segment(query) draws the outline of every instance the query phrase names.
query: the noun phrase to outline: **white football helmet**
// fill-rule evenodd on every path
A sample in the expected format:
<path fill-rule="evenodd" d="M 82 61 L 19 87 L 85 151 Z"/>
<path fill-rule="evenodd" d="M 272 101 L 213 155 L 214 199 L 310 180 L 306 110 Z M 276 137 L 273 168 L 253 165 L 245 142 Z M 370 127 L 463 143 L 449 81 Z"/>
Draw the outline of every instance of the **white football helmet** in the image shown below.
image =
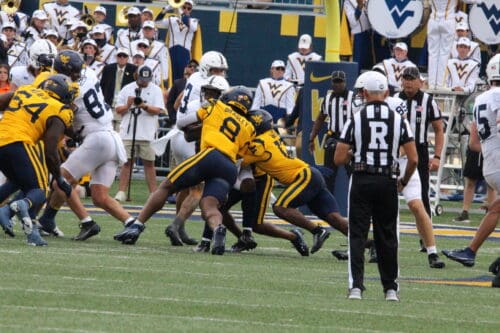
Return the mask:
<path fill-rule="evenodd" d="M 218 75 L 213 75 L 207 80 L 209 81 L 200 88 L 204 89 L 202 88 L 209 89 L 216 89 L 220 91 L 222 93 L 226 92 L 229 88 L 229 84 L 227 80 L 223 77 Z"/>
<path fill-rule="evenodd" d="M 44 39 L 40 39 L 33 42 L 28 51 L 29 60 L 29 64 L 34 68 L 39 69 L 42 67 L 51 67 L 55 58 L 57 54 L 57 47 L 53 43 L 48 40 Z"/>
<path fill-rule="evenodd" d="M 500 80 L 500 53 L 497 53 L 496 55 L 491 58 L 487 65 L 486 70 L 488 81 L 491 85 L 491 81 Z"/>
<path fill-rule="evenodd" d="M 222 53 L 215 51 L 209 51 L 205 53 L 201 57 L 199 69 L 200 72 L 205 79 L 211 76 L 210 71 L 213 68 L 227 70 L 228 68 L 227 60 Z"/>
<path fill-rule="evenodd" d="M 354 87 L 354 88 L 359 89 L 363 89 L 366 82 L 370 77 L 371 73 L 374 73 L 371 71 L 367 71 L 358 76 L 358 77 L 355 82 Z"/>

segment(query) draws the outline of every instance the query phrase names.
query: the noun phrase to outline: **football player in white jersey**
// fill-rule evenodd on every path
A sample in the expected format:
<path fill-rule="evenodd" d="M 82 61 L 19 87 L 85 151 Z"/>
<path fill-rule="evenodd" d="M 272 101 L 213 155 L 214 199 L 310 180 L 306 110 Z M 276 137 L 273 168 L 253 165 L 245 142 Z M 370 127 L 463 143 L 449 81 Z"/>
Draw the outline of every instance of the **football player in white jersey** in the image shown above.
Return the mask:
<path fill-rule="evenodd" d="M 500 194 L 500 55 L 498 52 L 489 62 L 486 68 L 486 72 L 490 86 L 490 89 L 477 97 L 474 104 L 474 121 L 471 127 L 470 148 L 474 150 L 480 150 L 484 156 L 483 169 L 483 175 L 488 184 Z M 457 250 L 443 250 L 443 253 L 449 258 L 469 267 L 474 266 L 476 255 L 480 247 L 487 238 L 495 229 L 498 224 L 500 216 L 500 199 L 497 194 L 496 200 L 491 204 L 478 229 L 474 237 L 466 248 Z M 500 287 L 500 274 L 498 273 L 492 284 L 495 287 Z"/>
<path fill-rule="evenodd" d="M 52 66 L 54 59 L 57 54 L 57 49 L 55 45 L 49 41 L 44 39 L 41 39 L 34 42 L 28 50 L 28 60 L 29 64 L 25 66 L 19 66 L 13 67 L 10 71 L 10 76 L 11 86 L 13 90 L 21 86 L 33 83 L 36 76 L 42 71 L 49 70 Z"/>
<path fill-rule="evenodd" d="M 177 101 L 180 101 L 178 112 L 186 112 L 188 103 L 193 100 L 199 100 L 201 95 L 201 88 L 207 81 L 211 75 L 220 75 L 225 77 L 226 72 L 228 68 L 227 60 L 222 53 L 215 51 L 209 51 L 204 53 L 200 61 L 199 71 L 192 74 L 188 79 L 183 93 L 179 95 Z"/>
<path fill-rule="evenodd" d="M 115 178 L 117 167 L 126 161 L 126 154 L 121 137 L 113 130 L 112 121 L 113 117 L 110 107 L 105 103 L 97 77 L 93 70 L 84 67 L 79 81 L 80 93 L 74 102 L 77 108 L 74 115 L 73 130 L 82 138 L 83 143 L 72 152 L 61 166 L 61 174 L 75 187 L 78 183 L 79 179 L 90 172 L 91 177 L 90 185 L 93 204 L 103 209 L 117 219 L 124 223 L 134 220 L 129 213 L 125 211 L 121 205 L 109 195 L 109 190 Z M 80 233 L 72 239 L 82 241 L 99 233 L 100 228 L 89 215 L 80 200 L 76 191 L 72 191 L 71 197 L 67 200 L 70 207 L 80 220 Z M 54 226 L 54 207 L 60 207 L 66 198 L 61 191 L 55 191 L 52 195 L 45 211 L 39 221 L 45 231 L 51 232 L 51 226 Z"/>

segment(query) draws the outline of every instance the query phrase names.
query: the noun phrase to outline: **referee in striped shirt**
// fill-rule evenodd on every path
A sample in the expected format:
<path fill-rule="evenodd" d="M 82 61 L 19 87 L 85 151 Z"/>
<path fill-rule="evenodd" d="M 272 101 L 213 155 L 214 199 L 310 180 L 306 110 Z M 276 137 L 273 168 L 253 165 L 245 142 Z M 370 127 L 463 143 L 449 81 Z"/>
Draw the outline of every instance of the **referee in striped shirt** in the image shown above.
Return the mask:
<path fill-rule="evenodd" d="M 431 212 L 429 196 L 430 172 L 438 170 L 440 162 L 444 139 L 444 133 L 441 112 L 436 102 L 431 95 L 421 90 L 422 83 L 419 71 L 417 67 L 406 67 L 402 74 L 402 81 L 403 91 L 395 95 L 406 102 L 407 110 L 407 117 L 414 135 L 418 156 L 418 170 L 421 181 L 422 195 L 422 199 L 427 213 L 431 217 Z M 435 135 L 434 154 L 432 159 L 429 159 L 428 138 L 428 131 L 429 125 L 432 125 Z"/>
<path fill-rule="evenodd" d="M 354 158 L 354 169 L 351 179 L 349 194 L 349 299 L 361 299 L 364 288 L 364 249 L 371 221 L 373 225 L 375 245 L 378 256 L 378 266 L 386 301 L 399 301 L 397 280 L 398 274 L 398 225 L 399 207 L 398 194 L 408 182 L 417 165 L 417 155 L 413 137 L 409 123 L 383 101 L 388 95 L 388 85 L 386 77 L 375 71 L 365 82 L 363 93 L 367 104 L 347 122 L 339 139 L 334 159 L 336 165 L 345 164 Z M 400 146 L 403 146 L 407 154 L 408 162 L 402 178 L 398 181 L 399 170 L 397 162 Z"/>
<path fill-rule="evenodd" d="M 322 102 L 320 112 L 312 127 L 309 139 L 309 149 L 312 154 L 315 149 L 315 139 L 324 123 L 328 117 L 327 130 L 327 136 L 324 145 L 325 152 L 324 157 L 324 166 L 333 171 L 332 177 L 328 177 L 327 186 L 333 192 L 335 185 L 335 180 L 337 172 L 337 168 L 333 162 L 333 158 L 335 150 L 336 143 L 338 139 L 346 121 L 352 117 L 352 100 L 354 95 L 353 91 L 346 89 L 346 75 L 344 71 L 333 71 L 331 75 L 332 85 L 332 90 L 329 90 Z"/>

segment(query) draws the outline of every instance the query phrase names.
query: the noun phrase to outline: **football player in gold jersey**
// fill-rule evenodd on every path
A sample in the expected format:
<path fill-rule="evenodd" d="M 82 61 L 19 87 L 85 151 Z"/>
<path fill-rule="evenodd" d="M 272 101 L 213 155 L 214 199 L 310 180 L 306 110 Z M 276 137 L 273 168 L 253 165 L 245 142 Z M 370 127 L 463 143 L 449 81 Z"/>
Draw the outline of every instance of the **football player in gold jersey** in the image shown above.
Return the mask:
<path fill-rule="evenodd" d="M 38 228 L 34 227 L 31 220 L 45 201 L 48 188 L 48 171 L 52 174 L 57 184 L 68 196 L 72 188 L 60 174 L 60 160 L 58 152 L 58 143 L 64 134 L 65 129 L 71 125 L 73 117 L 73 110 L 67 106 L 73 101 L 77 92 L 71 90 L 69 78 L 63 75 L 53 75 L 41 84 L 39 89 L 28 85 L 18 89 L 5 110 L 3 118 L 0 122 L 0 169 L 12 183 L 16 185 L 26 196 L 22 199 L 14 201 L 0 209 L 0 225 L 8 232 L 12 233 L 10 218 L 16 213 L 21 222 L 29 244 L 39 246 L 48 245 L 39 235 Z M 38 144 L 42 139 L 44 143 L 42 151 Z"/>
<path fill-rule="evenodd" d="M 313 235 L 314 243 L 311 249 L 311 253 L 318 251 L 329 236 L 329 231 L 313 223 L 308 219 L 296 208 L 305 205 L 316 215 L 334 228 L 347 235 L 348 227 L 348 220 L 340 215 L 336 200 L 328 190 L 320 172 L 303 161 L 289 156 L 286 146 L 272 126 L 272 117 L 266 110 L 252 110 L 249 118 L 256 128 L 257 136 L 249 145 L 248 153 L 244 157 L 244 165 L 252 164 L 276 179 L 286 187 L 279 196 L 273 206 L 274 213 L 279 217 L 293 224 L 310 231 Z"/>
<path fill-rule="evenodd" d="M 252 94 L 247 88 L 240 86 L 230 90 L 223 95 L 220 100 L 212 100 L 197 111 L 187 116 L 186 123 L 193 123 L 198 121 L 202 123 L 200 148 L 200 152 L 184 161 L 171 171 L 155 192 L 151 195 L 134 223 L 129 223 L 122 232 L 115 235 L 114 239 L 127 244 L 134 244 L 144 229 L 144 224 L 154 213 L 162 208 L 168 196 L 178 191 L 198 184 L 204 181 L 205 185 L 200 203 L 203 218 L 214 231 L 214 246 L 211 253 L 220 255 L 224 253 L 225 239 L 225 229 L 222 225 L 222 216 L 218 208 L 225 200 L 230 189 L 235 182 L 237 177 L 236 161 L 238 157 L 244 155 L 250 141 L 255 137 L 254 127 L 244 116 L 248 111 L 252 103 Z"/>

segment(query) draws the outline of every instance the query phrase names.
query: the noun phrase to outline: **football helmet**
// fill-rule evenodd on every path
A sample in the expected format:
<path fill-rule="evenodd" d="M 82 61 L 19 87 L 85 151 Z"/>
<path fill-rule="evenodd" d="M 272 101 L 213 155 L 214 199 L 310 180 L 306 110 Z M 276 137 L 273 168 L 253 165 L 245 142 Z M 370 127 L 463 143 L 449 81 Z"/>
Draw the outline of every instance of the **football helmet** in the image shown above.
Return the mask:
<path fill-rule="evenodd" d="M 256 134 L 259 135 L 272 129 L 273 127 L 273 118 L 271 114 L 265 110 L 259 109 L 249 110 L 247 117 L 253 125 L 256 131 Z"/>
<path fill-rule="evenodd" d="M 229 90 L 221 96 L 220 100 L 224 103 L 230 106 L 235 111 L 243 115 L 246 115 L 251 107 L 253 100 L 252 92 L 248 88 L 244 86 L 236 86 Z"/>
<path fill-rule="evenodd" d="M 358 77 L 355 82 L 354 87 L 354 88 L 359 89 L 363 89 L 365 85 L 365 84 L 372 74 L 374 72 L 370 71 L 367 71 L 358 76 Z"/>
<path fill-rule="evenodd" d="M 39 88 L 42 89 L 48 93 L 48 95 L 64 104 L 69 104 L 73 102 L 78 93 L 75 89 L 75 85 L 70 80 L 70 78 L 65 75 L 61 74 L 55 74 L 50 76 L 45 80 L 40 83 Z"/>
<path fill-rule="evenodd" d="M 227 80 L 223 77 L 222 76 L 214 75 L 209 78 L 207 83 L 202 86 L 201 89 L 202 91 L 208 89 L 221 91 L 219 92 L 223 93 L 229 89 L 229 84 Z"/>
<path fill-rule="evenodd" d="M 387 76 L 387 73 L 385 68 L 382 62 L 376 64 L 372 67 L 372 71 L 378 72 L 384 75 L 385 76 Z"/>
<path fill-rule="evenodd" d="M 496 55 L 491 58 L 487 65 L 486 70 L 488 81 L 491 84 L 492 81 L 500 80 L 500 53 L 497 53 Z"/>
<path fill-rule="evenodd" d="M 64 50 L 59 52 L 56 57 L 54 61 L 54 68 L 59 74 L 63 74 L 69 76 L 73 81 L 77 81 L 80 77 L 82 68 L 84 63 L 79 53 L 71 50 Z"/>
<path fill-rule="evenodd" d="M 210 70 L 213 68 L 228 70 L 228 66 L 227 61 L 223 54 L 219 52 L 215 51 L 208 51 L 202 55 L 200 62 L 199 69 L 201 75 L 205 78 L 211 77 Z"/>
<path fill-rule="evenodd" d="M 48 68 L 52 67 L 55 58 L 57 54 L 57 47 L 53 43 L 46 39 L 40 39 L 33 42 L 33 43 L 28 50 L 29 63 L 33 68 L 37 69 L 44 68 Z"/>

